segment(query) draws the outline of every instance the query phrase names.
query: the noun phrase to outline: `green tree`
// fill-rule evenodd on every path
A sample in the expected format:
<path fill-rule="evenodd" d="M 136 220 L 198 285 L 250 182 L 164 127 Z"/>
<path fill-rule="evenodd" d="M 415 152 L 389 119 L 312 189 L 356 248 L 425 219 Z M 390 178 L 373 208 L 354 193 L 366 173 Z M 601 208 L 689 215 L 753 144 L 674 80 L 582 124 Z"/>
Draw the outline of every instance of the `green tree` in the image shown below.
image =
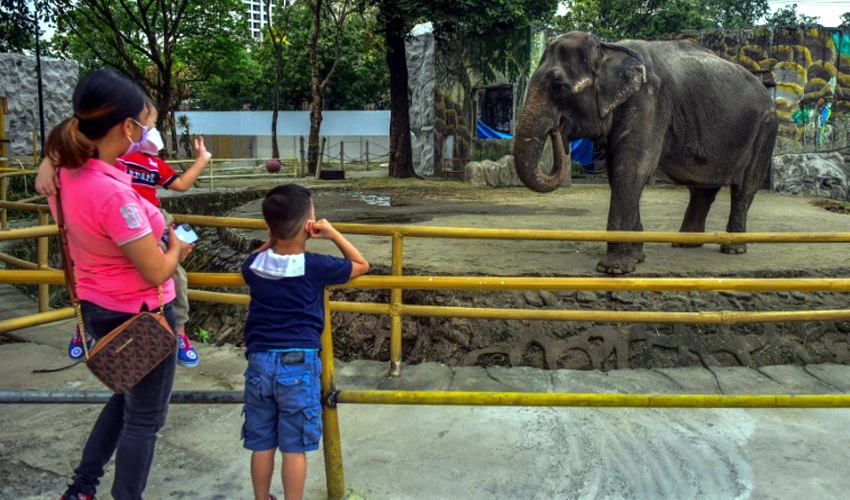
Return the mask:
<path fill-rule="evenodd" d="M 692 29 L 724 28 L 728 29 L 741 28 L 755 25 L 769 11 L 768 0 L 569 0 L 565 3 L 567 14 L 556 19 L 555 24 L 563 30 L 577 29 L 591 32 L 606 40 L 617 40 L 627 38 L 653 38 L 666 34 Z"/>
<path fill-rule="evenodd" d="M 845 28 L 850 28 L 850 12 L 844 12 L 840 17 L 840 27 Z"/>
<path fill-rule="evenodd" d="M 550 19 L 557 6 L 557 0 L 457 0 L 453 1 L 411 0 L 375 0 L 380 13 L 380 20 L 386 45 L 386 60 L 390 77 L 391 120 L 390 129 L 389 175 L 397 178 L 416 177 L 412 162 L 408 90 L 408 74 L 404 41 L 407 34 L 416 23 L 427 21 L 434 23 L 436 35 L 461 32 L 481 35 L 488 33 L 494 36 L 498 32 L 507 33 L 518 27 L 526 26 Z"/>
<path fill-rule="evenodd" d="M 157 103 L 161 128 L 171 129 L 173 145 L 177 143 L 173 112 L 181 101 L 189 97 L 192 82 L 206 79 L 215 74 L 221 74 L 238 61 L 247 41 L 247 23 L 243 3 L 239 0 L 121 0 L 117 3 L 110 0 L 54 0 L 51 4 L 57 23 L 57 34 L 53 49 L 63 55 L 84 61 L 84 68 L 88 70 L 101 65 L 108 65 L 126 73 L 145 86 Z"/>
<path fill-rule="evenodd" d="M 765 24 L 771 26 L 790 26 L 810 24 L 816 24 L 819 20 L 819 16 L 810 16 L 803 14 L 797 12 L 797 4 L 789 4 L 779 9 L 775 12 L 766 16 L 765 19 Z"/>
<path fill-rule="evenodd" d="M 0 0 L 0 53 L 6 52 L 11 53 L 21 53 L 34 47 L 35 25 L 34 12 L 31 12 L 29 3 L 25 0 Z"/>

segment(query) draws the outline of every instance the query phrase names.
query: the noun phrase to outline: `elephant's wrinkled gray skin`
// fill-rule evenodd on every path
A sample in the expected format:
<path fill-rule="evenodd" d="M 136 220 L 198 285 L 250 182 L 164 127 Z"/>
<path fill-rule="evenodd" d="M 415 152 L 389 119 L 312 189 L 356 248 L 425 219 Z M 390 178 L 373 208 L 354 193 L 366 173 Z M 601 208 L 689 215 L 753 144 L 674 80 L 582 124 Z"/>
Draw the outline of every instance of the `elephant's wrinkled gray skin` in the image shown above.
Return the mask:
<path fill-rule="evenodd" d="M 535 192 L 556 190 L 567 171 L 561 147 L 554 143 L 586 137 L 605 149 L 611 196 L 607 230 L 642 231 L 639 204 L 643 187 L 653 174 L 667 181 L 688 186 L 691 196 L 680 231 L 703 232 L 710 207 L 720 187 L 731 185 L 731 210 L 726 230 L 730 232 L 746 232 L 747 212 L 769 169 L 778 127 L 774 103 L 760 80 L 740 66 L 727 61 L 689 41 L 623 41 L 617 44 L 603 43 L 585 32 L 571 32 L 550 41 L 530 82 L 526 102 L 513 139 L 515 167 L 520 180 Z M 608 250 L 596 270 L 614 275 L 631 273 L 644 258 L 642 244 L 608 243 Z M 538 163 L 547 134 L 552 135 L 556 165 L 551 173 L 540 172 Z M 733 254 L 746 252 L 745 244 L 724 244 L 720 251 Z"/>

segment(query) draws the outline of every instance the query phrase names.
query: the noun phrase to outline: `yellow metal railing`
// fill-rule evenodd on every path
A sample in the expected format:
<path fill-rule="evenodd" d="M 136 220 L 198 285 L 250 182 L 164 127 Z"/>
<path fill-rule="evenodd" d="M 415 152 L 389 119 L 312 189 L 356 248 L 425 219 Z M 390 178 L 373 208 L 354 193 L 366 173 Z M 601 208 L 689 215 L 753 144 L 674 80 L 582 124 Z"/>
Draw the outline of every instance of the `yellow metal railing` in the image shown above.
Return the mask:
<path fill-rule="evenodd" d="M 392 240 L 392 274 L 388 276 L 360 276 L 340 288 L 391 289 L 390 304 L 330 301 L 326 290 L 326 325 L 322 335 L 322 391 L 324 403 L 324 446 L 328 495 L 335 499 L 344 497 L 344 482 L 337 403 L 383 404 L 573 406 L 702 407 L 776 407 L 821 408 L 850 407 L 850 395 L 824 394 L 820 395 L 606 394 L 563 394 L 389 391 L 349 391 L 336 389 L 330 311 L 391 315 L 392 332 L 390 373 L 398 376 L 401 366 L 401 317 L 412 316 L 635 322 L 733 323 L 750 322 L 849 320 L 850 310 L 751 312 L 747 311 L 681 312 L 504 309 L 406 305 L 402 303 L 401 289 L 514 290 L 709 291 L 809 291 L 850 292 L 850 279 L 591 278 L 453 277 L 402 276 L 403 237 L 415 237 L 635 242 L 722 243 L 783 242 L 850 242 L 850 233 L 805 233 L 783 234 L 761 233 L 650 233 L 590 231 L 546 231 L 384 226 L 336 224 L 341 233 L 390 236 Z M 0 283 L 33 283 L 46 286 L 65 282 L 63 272 L 46 267 L 46 243 L 43 257 L 41 245 L 38 254 L 40 264 L 29 264 L 28 269 L 0 271 Z M 39 227 L 0 231 L 0 240 L 36 237 L 43 239 L 56 234 L 56 225 L 47 225 L 45 206 L 6 203 L 0 206 L 40 211 Z M 265 222 L 258 220 L 181 215 L 174 215 L 177 221 L 199 225 L 265 229 Z M 234 273 L 189 273 L 189 283 L 193 286 L 218 287 L 244 287 L 241 275 Z M 0 322 L 0 332 L 72 317 L 74 312 L 69 308 Z M 194 290 L 190 290 L 190 299 L 247 305 L 248 295 Z"/>

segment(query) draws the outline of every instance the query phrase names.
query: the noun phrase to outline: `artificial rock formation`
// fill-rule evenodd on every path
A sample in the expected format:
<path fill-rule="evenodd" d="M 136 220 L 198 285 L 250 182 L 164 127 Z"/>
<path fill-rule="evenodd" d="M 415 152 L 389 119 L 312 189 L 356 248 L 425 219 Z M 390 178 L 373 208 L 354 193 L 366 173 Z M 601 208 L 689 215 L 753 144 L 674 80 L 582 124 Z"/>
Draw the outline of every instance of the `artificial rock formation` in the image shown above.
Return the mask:
<path fill-rule="evenodd" d="M 433 33 L 424 25 L 418 25 L 412 32 L 413 36 L 406 44 L 406 53 L 409 78 L 410 100 L 410 123 L 414 170 L 418 175 L 427 176 L 432 176 L 436 174 L 434 127 L 434 100 L 436 77 L 436 61 L 435 52 L 436 48 Z"/>
<path fill-rule="evenodd" d="M 850 166 L 846 165 L 840 153 L 808 153 L 806 154 L 792 154 L 778 155 L 773 158 L 772 177 L 772 191 L 777 192 L 816 197 L 825 197 L 840 200 L 850 200 Z"/>
<path fill-rule="evenodd" d="M 0 94 L 7 98 L 8 112 L 6 116 L 11 142 L 10 155 L 15 156 L 27 156 L 33 153 L 32 131 L 40 134 L 37 75 L 35 58 L 16 54 L 0 54 Z M 79 64 L 75 61 L 71 61 L 41 58 L 45 135 L 56 125 L 72 115 L 72 96 L 79 76 Z"/>

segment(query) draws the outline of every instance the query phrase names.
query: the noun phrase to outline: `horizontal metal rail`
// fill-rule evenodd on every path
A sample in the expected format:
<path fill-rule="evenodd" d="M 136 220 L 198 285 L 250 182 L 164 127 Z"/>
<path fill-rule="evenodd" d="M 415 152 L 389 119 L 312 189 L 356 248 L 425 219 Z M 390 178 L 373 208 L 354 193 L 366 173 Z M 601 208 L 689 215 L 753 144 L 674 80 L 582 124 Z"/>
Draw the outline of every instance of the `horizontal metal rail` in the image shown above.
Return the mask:
<path fill-rule="evenodd" d="M 0 390 L 0 404 L 86 404 L 105 403 L 114 393 L 110 391 L 49 390 L 24 390 L 18 391 Z M 243 391 L 173 391 L 171 397 L 171 404 L 240 404 L 244 402 Z"/>
<path fill-rule="evenodd" d="M 334 225 L 341 233 L 359 235 L 416 237 L 458 239 L 489 239 L 512 240 L 616 242 L 630 242 L 700 244 L 780 243 L 850 243 L 850 233 L 805 232 L 793 233 L 731 233 L 723 232 L 701 233 L 628 231 L 560 230 L 487 229 L 477 228 L 457 228 L 418 226 L 401 226 L 340 223 Z M 263 220 L 240 218 L 174 214 L 175 221 L 205 226 L 264 230 L 268 227 Z"/>
<path fill-rule="evenodd" d="M 452 406 L 525 406 L 548 407 L 638 407 L 663 408 L 850 408 L 850 395 L 846 394 L 628 394 L 495 392 L 407 391 L 341 390 L 332 393 L 326 404 L 332 407 L 338 404 L 421 405 Z M 106 391 L 46 390 L 28 390 L 24 391 L 0 391 L 0 404 L 94 404 L 106 402 L 114 393 Z M 244 404 L 243 391 L 173 391 L 171 398 L 171 404 Z"/>
<path fill-rule="evenodd" d="M 771 292 L 796 291 L 850 292 L 850 278 L 767 278 L 761 279 L 739 278 L 606 278 L 566 277 L 551 278 L 499 277 L 486 277 L 364 275 L 351 280 L 346 284 L 334 288 L 357 289 L 383 289 L 396 288 L 430 290 L 442 289 L 465 290 L 494 290 L 499 291 L 522 290 L 550 290 L 563 291 L 586 290 L 615 291 L 729 291 Z M 246 285 L 240 273 L 188 273 L 189 285 L 196 286 L 242 287 Z M 28 279 L 36 279 L 37 275 L 29 275 Z"/>
<path fill-rule="evenodd" d="M 720 408 L 850 408 L 850 395 L 845 394 L 640 394 L 548 393 L 498 392 L 441 392 L 342 390 L 333 394 L 336 403 L 460 406 L 527 406 L 610 407 Z"/>

